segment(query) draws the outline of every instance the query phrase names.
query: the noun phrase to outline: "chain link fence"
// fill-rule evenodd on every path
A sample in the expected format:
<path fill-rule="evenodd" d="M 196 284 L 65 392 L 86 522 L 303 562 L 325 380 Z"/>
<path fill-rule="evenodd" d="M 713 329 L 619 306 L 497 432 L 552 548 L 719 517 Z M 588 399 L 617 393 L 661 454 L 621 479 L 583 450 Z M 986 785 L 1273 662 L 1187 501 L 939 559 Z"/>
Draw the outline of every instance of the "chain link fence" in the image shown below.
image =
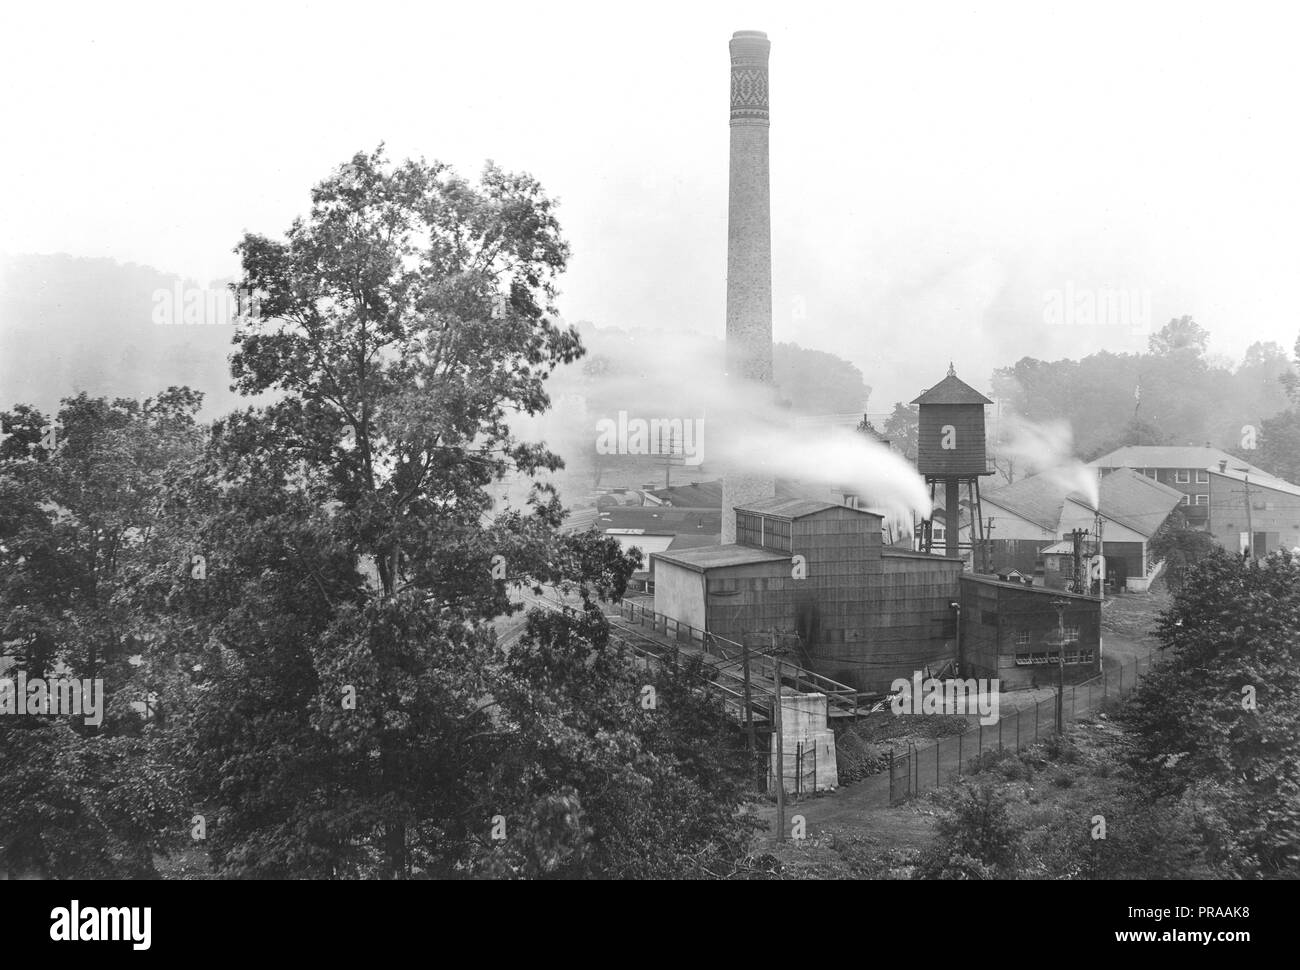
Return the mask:
<path fill-rule="evenodd" d="M 1018 752 L 1044 737 L 1056 734 L 1057 697 L 1053 696 L 999 718 L 996 724 L 974 726 L 961 734 L 942 739 L 928 746 L 909 744 L 907 748 L 891 749 L 889 761 L 889 804 L 895 805 L 920 792 L 951 783 L 961 774 L 972 773 L 978 769 L 984 752 L 1006 750 Z M 1155 650 L 1088 681 L 1066 687 L 1062 696 L 1063 722 L 1067 727 L 1072 720 L 1099 707 L 1106 698 L 1120 698 L 1131 692 L 1140 678 L 1152 666 Z"/>

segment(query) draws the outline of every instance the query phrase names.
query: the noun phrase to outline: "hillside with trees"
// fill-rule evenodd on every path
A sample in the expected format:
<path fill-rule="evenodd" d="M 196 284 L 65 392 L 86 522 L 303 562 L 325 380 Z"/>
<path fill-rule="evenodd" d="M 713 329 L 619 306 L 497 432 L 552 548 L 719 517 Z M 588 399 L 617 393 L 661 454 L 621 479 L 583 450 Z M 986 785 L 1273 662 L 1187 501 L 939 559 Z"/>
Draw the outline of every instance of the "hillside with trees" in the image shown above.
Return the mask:
<path fill-rule="evenodd" d="M 1150 338 L 1147 354 L 1096 353 L 1080 360 L 1043 361 L 1028 357 L 994 372 L 992 380 L 993 397 L 1003 402 L 1003 416 L 1013 414 L 1035 422 L 1066 421 L 1073 428 L 1078 455 L 1086 461 L 1125 445 L 1208 444 L 1254 459 L 1267 457 L 1260 433 L 1256 442 L 1247 441 L 1243 429 L 1249 427 L 1259 432 L 1272 420 L 1272 437 L 1282 437 L 1275 420 L 1289 405 L 1288 382 L 1296 367 L 1280 346 L 1273 342 L 1252 344 L 1238 365 L 1206 355 L 1207 333 L 1188 316 L 1172 320 Z"/>

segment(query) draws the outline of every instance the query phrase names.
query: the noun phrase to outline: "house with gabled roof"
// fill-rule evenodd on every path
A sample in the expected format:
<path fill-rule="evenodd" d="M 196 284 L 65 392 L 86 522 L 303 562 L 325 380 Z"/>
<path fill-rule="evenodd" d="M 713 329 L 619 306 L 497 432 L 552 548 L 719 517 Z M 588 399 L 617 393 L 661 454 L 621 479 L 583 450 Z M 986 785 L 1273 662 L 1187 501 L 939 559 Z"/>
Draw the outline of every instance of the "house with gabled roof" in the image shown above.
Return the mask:
<path fill-rule="evenodd" d="M 1154 536 L 1184 498 L 1179 491 L 1127 468 L 1120 468 L 1100 479 L 1097 504 L 1055 475 L 1035 475 L 984 494 L 986 517 L 992 520 L 991 539 L 995 569 L 1032 571 L 1039 557 L 1078 528 L 1090 534 L 1089 555 L 1095 554 L 1097 518 L 1101 520 L 1101 535 L 1108 575 L 1116 587 L 1139 591 L 1147 589 L 1155 563 L 1149 547 Z M 1049 572 L 1060 560 L 1059 556 L 1074 553 L 1063 549 L 1044 558 Z"/>

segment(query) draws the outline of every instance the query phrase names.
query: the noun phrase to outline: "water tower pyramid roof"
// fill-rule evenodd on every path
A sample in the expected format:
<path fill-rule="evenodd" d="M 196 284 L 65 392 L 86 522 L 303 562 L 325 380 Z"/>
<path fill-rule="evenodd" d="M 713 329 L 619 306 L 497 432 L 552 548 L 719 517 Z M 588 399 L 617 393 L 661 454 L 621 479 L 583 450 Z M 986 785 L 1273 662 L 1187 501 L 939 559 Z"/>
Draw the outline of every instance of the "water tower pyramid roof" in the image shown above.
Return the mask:
<path fill-rule="evenodd" d="M 985 405 L 994 403 L 958 378 L 950 368 L 948 376 L 913 400 L 911 404 L 936 404 L 941 405 L 964 404 L 976 404 Z"/>

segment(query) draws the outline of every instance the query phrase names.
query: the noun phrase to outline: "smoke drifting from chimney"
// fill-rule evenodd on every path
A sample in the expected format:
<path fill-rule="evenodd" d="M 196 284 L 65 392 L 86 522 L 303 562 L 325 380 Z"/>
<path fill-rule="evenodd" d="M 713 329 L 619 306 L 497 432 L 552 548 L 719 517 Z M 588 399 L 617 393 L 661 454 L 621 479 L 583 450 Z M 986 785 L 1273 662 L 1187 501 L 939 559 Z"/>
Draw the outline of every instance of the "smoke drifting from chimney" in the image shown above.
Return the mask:
<path fill-rule="evenodd" d="M 1099 502 L 1099 484 L 1096 469 L 1086 465 L 1074 456 L 1072 431 L 1068 422 L 1058 421 L 1037 423 L 1015 416 L 1006 419 L 1008 428 L 1008 438 L 998 449 L 1006 457 L 1022 462 L 1035 474 L 1043 474 L 1063 488 L 1081 493 L 1095 510 Z"/>

